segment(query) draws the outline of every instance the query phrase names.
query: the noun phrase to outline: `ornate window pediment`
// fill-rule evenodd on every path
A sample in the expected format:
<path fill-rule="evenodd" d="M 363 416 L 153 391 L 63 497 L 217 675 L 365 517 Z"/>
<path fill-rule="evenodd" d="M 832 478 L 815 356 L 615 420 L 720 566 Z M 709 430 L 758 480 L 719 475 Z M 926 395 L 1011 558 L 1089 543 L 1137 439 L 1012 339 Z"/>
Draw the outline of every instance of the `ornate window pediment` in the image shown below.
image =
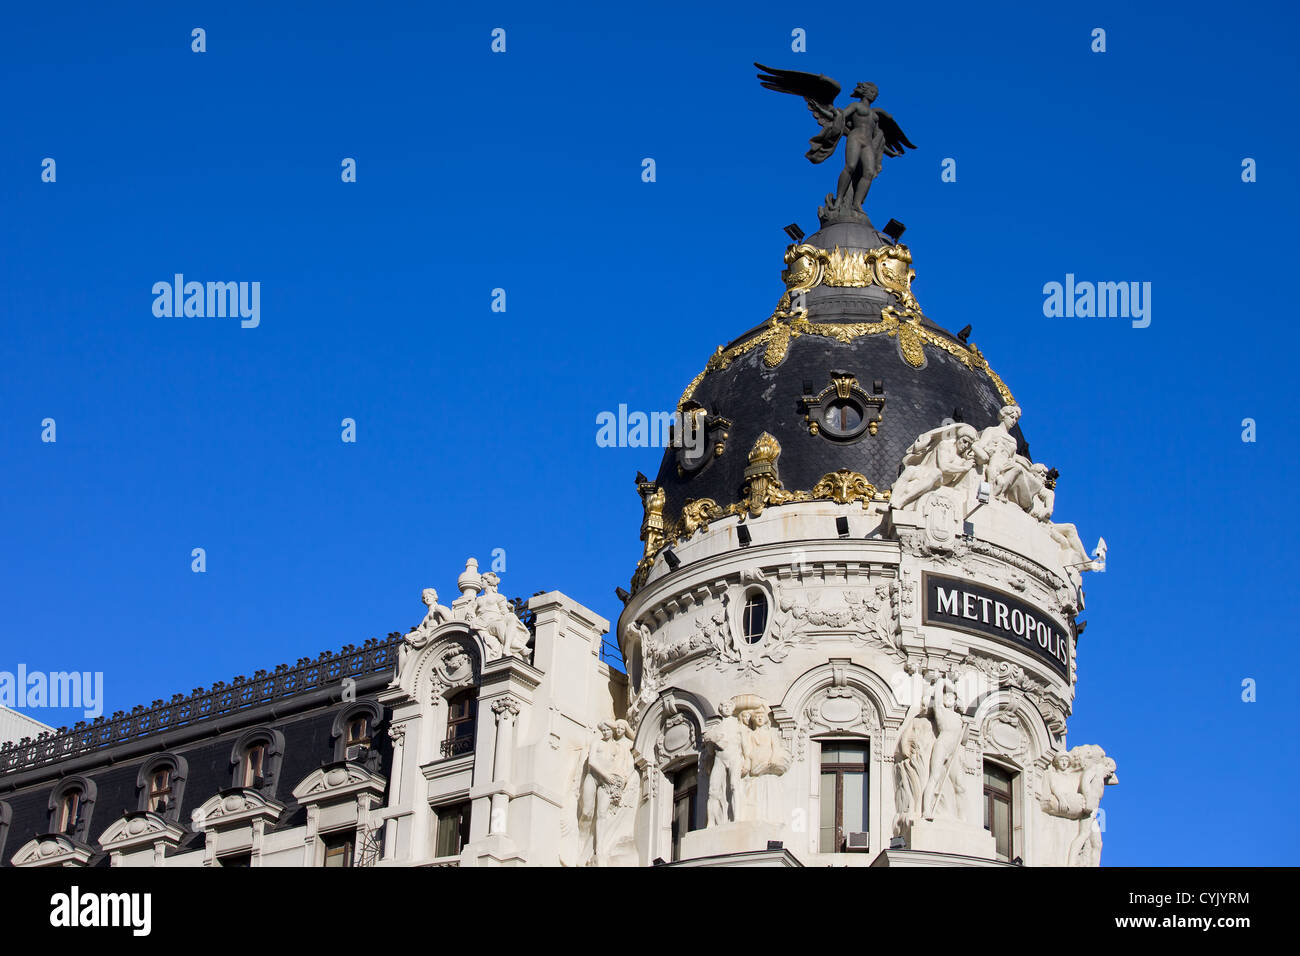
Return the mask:
<path fill-rule="evenodd" d="M 144 810 L 127 812 L 107 828 L 99 839 L 100 846 L 110 854 L 128 853 L 150 847 L 176 848 L 188 833 L 184 827 L 161 814 Z"/>
<path fill-rule="evenodd" d="M 36 837 L 20 848 L 11 861 L 14 867 L 82 866 L 86 866 L 94 853 L 93 848 L 64 834 L 51 833 Z"/>
<path fill-rule="evenodd" d="M 856 376 L 852 372 L 831 371 L 831 384 L 814 394 L 812 381 L 805 381 L 802 402 L 810 434 L 818 435 L 837 442 L 854 442 L 867 433 L 874 436 L 882 419 L 885 398 L 882 384 L 876 381 L 870 394 L 859 386 Z"/>
<path fill-rule="evenodd" d="M 285 806 L 256 789 L 236 787 L 224 790 L 205 801 L 192 815 L 195 830 L 223 830 L 251 824 L 255 821 L 274 823 L 283 812 Z"/>
<path fill-rule="evenodd" d="M 297 785 L 292 792 L 295 799 L 304 806 L 348 800 L 355 800 L 358 795 L 368 793 L 377 797 L 382 795 L 387 784 L 386 778 L 370 771 L 360 764 L 346 761 L 336 761 L 312 772 Z"/>

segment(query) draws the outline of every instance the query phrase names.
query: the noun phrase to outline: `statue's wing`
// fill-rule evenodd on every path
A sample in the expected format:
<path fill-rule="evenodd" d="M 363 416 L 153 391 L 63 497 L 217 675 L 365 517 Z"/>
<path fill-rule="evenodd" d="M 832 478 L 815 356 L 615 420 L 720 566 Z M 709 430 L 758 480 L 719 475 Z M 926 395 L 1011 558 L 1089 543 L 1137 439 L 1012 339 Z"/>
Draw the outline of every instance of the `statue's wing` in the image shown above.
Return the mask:
<path fill-rule="evenodd" d="M 833 111 L 834 100 L 841 90 L 840 85 L 830 77 L 798 71 L 771 68 L 755 62 L 754 66 L 761 70 L 757 77 L 763 87 L 774 91 L 802 97 L 807 101 L 810 109 L 821 124 L 825 125 L 829 120 L 824 111 Z"/>
<path fill-rule="evenodd" d="M 899 125 L 887 112 L 877 109 L 876 116 L 878 125 L 885 137 L 884 154 L 893 157 L 904 155 L 904 147 L 916 149 L 915 145 L 909 141 Z"/>

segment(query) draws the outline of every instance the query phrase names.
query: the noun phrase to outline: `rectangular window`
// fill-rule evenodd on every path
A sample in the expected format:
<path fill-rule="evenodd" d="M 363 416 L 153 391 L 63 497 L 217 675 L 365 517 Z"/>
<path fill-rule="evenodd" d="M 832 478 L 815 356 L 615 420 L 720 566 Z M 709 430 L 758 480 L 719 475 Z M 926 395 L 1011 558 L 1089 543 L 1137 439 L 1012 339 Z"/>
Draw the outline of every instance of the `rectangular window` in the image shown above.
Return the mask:
<path fill-rule="evenodd" d="M 436 808 L 437 826 L 435 845 L 435 857 L 445 857 L 458 855 L 469 840 L 471 809 L 471 803 L 460 803 Z"/>
<path fill-rule="evenodd" d="M 257 781 L 264 775 L 265 760 L 267 748 L 265 744 L 257 744 L 248 749 L 245 756 L 243 771 L 243 787 L 252 788 L 258 786 Z"/>
<path fill-rule="evenodd" d="M 324 847 L 324 866 L 328 868 L 335 867 L 349 867 L 353 866 L 355 839 L 355 830 L 349 830 L 339 833 L 328 834 L 323 837 Z"/>
<path fill-rule="evenodd" d="M 150 776 L 150 789 L 147 808 L 150 812 L 165 813 L 170 804 L 171 789 L 170 782 L 170 769 L 161 769 Z"/>
<path fill-rule="evenodd" d="M 446 736 L 442 744 L 441 751 L 443 757 L 454 757 L 472 752 L 474 748 L 477 708 L 477 690 L 470 690 L 448 701 L 448 719 Z"/>
<path fill-rule="evenodd" d="M 68 793 L 63 797 L 60 807 L 57 832 L 69 835 L 74 835 L 78 824 L 78 818 L 80 810 L 81 796 L 80 791 L 74 791 Z"/>
<path fill-rule="evenodd" d="M 1014 855 L 1013 827 L 1014 823 L 1014 784 L 1016 775 L 996 764 L 985 762 L 983 766 L 984 776 L 984 796 L 985 812 L 984 827 L 994 836 L 997 858 L 1010 863 Z"/>
<path fill-rule="evenodd" d="M 698 829 L 698 766 L 691 765 L 676 772 L 673 777 L 674 787 L 671 829 L 672 853 L 672 861 L 680 860 L 681 840 L 684 834 Z"/>
<path fill-rule="evenodd" d="M 248 868 L 251 867 L 251 853 L 234 854 L 218 858 L 219 865 L 223 867 Z"/>
<path fill-rule="evenodd" d="M 820 792 L 820 851 L 824 853 L 844 852 L 850 833 L 865 833 L 869 831 L 868 770 L 868 744 L 861 741 L 821 741 Z"/>

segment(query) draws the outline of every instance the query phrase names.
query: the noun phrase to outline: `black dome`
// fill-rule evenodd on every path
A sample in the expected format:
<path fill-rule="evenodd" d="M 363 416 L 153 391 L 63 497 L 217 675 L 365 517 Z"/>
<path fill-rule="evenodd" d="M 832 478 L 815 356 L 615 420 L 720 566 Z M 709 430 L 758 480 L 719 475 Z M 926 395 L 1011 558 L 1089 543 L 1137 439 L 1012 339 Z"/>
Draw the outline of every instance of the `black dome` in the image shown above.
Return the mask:
<path fill-rule="evenodd" d="M 891 291 L 877 282 L 855 287 L 819 281 L 805 292 L 806 321 L 784 312 L 737 338 L 712 358 L 707 369 L 683 397 L 682 410 L 697 408 L 708 425 L 708 445 L 702 458 L 690 459 L 682 448 L 667 448 L 656 483 L 665 493 L 664 517 L 671 527 L 687 500 L 712 499 L 724 508 L 742 499 L 749 452 L 765 431 L 780 442 L 779 477 L 786 491 L 810 491 L 825 474 L 841 469 L 859 473 L 882 492 L 896 479 L 904 452 L 919 434 L 948 420 L 963 421 L 979 429 L 997 424 L 999 408 L 1013 401 L 1010 392 L 990 370 L 981 353 L 922 316 L 910 296 L 910 274 Z M 889 248 L 894 277 L 910 260 L 910 252 L 865 223 L 834 223 L 787 252 L 787 284 L 806 261 L 796 261 L 808 248 L 853 254 Z M 878 398 L 884 398 L 874 435 L 863 421 L 858 435 L 836 437 L 828 427 L 813 428 L 827 404 L 849 404 L 848 418 L 873 418 Z M 1026 457 L 1029 450 L 1018 427 L 1012 430 Z"/>

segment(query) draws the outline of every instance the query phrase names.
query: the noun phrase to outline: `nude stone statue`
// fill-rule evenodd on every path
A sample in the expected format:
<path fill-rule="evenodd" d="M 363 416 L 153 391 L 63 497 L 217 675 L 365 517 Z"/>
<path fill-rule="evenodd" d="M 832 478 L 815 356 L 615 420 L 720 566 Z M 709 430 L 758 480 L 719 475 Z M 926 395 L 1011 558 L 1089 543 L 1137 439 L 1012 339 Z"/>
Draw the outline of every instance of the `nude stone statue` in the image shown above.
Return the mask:
<path fill-rule="evenodd" d="M 977 435 L 973 427 L 962 423 L 933 429 L 921 435 L 908 449 L 904 457 L 905 468 L 891 489 L 891 506 L 903 510 L 927 493 L 941 487 L 959 487 L 976 467 L 973 451 Z"/>
<path fill-rule="evenodd" d="M 725 700 L 718 705 L 722 720 L 704 730 L 705 749 L 701 754 L 701 769 L 709 774 L 707 815 L 710 826 L 731 822 L 737 819 L 736 809 L 740 794 L 740 782 L 744 758 L 742 751 L 742 730 L 739 719 L 734 715 L 733 701 Z M 704 767 L 707 758 L 712 763 Z"/>
<path fill-rule="evenodd" d="M 1020 407 L 1013 405 L 1003 406 L 999 413 L 999 424 L 982 430 L 973 450 L 976 462 L 982 467 L 994 497 L 1014 503 L 1030 514 L 1043 509 L 1044 504 L 1040 496 L 1045 487 L 1046 467 L 1035 464 L 1017 452 L 1017 440 L 1009 433 L 1021 416 Z"/>
<path fill-rule="evenodd" d="M 962 743 L 965 731 L 965 721 L 956 707 L 957 698 L 955 685 L 944 679 L 933 684 L 929 714 L 935 728 L 935 740 L 930 753 L 928 778 L 923 791 L 921 803 L 922 815 L 927 821 L 935 819 L 941 787 L 952 771 L 954 759 Z"/>
<path fill-rule="evenodd" d="M 407 637 L 410 641 L 416 634 L 426 636 L 443 623 L 451 619 L 451 612 L 449 608 L 438 603 L 436 590 L 432 588 L 427 588 L 422 591 L 422 601 L 429 609 L 420 624 L 408 633 Z"/>

